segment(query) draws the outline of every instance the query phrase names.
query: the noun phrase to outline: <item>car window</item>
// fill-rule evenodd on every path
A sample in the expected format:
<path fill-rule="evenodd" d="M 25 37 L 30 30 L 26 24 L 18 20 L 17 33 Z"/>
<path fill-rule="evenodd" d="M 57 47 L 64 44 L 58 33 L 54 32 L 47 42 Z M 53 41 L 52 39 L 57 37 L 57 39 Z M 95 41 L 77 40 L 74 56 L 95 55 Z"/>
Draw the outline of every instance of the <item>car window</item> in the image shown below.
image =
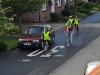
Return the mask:
<path fill-rule="evenodd" d="M 28 29 L 25 31 L 25 34 L 41 34 L 43 30 L 43 28 L 41 27 L 32 27 Z"/>

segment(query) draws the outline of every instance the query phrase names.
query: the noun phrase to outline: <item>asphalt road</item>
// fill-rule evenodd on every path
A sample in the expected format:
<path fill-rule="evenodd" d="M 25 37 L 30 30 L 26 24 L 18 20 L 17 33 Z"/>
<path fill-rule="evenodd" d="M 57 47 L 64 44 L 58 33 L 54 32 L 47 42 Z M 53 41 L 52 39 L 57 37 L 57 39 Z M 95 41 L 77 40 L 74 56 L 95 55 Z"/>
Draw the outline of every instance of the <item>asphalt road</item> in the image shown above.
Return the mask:
<path fill-rule="evenodd" d="M 63 29 L 61 29 L 58 31 L 56 33 L 55 43 L 53 47 L 52 48 L 53 52 L 51 53 L 48 51 L 46 51 L 47 56 L 43 56 L 42 51 L 41 51 L 38 49 L 31 49 L 21 50 L 17 49 L 2 57 L 0 57 L 0 75 L 49 75 L 49 74 L 63 63 L 66 61 L 88 44 L 100 35 L 100 26 L 98 25 L 97 25 L 100 20 L 100 12 L 97 13 L 92 15 L 80 21 L 80 32 L 77 34 L 74 32 L 73 38 L 74 37 L 72 46 L 70 48 L 66 48 L 65 45 L 65 34 L 63 33 Z"/>

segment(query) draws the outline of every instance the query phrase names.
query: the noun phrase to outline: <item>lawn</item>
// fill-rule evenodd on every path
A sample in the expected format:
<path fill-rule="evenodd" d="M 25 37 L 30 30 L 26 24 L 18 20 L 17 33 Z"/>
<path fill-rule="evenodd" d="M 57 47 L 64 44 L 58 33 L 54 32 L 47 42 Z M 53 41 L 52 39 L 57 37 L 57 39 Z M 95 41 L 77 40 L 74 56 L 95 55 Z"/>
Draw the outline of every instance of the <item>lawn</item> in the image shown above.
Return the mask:
<path fill-rule="evenodd" d="M 1 41 L 5 42 L 8 46 L 7 50 L 9 50 L 17 46 L 18 38 L 20 37 L 16 36 L 17 37 L 13 36 L 8 36 L 10 37 L 0 37 L 0 41 Z"/>

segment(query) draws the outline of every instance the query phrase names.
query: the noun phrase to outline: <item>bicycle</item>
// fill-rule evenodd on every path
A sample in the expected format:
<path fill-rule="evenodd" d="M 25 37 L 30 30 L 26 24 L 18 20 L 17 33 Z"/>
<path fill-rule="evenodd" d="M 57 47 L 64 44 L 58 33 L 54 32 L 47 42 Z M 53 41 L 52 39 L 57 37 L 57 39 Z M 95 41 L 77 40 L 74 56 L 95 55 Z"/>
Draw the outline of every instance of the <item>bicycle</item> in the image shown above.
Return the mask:
<path fill-rule="evenodd" d="M 67 48 L 71 45 L 70 42 L 70 33 L 68 29 L 65 31 L 66 35 L 65 44 Z"/>
<path fill-rule="evenodd" d="M 46 39 L 43 43 L 43 47 L 42 45 L 43 49 L 42 47 L 43 51 L 44 56 L 45 55 L 45 51 L 49 48 L 49 45 L 47 40 Z"/>

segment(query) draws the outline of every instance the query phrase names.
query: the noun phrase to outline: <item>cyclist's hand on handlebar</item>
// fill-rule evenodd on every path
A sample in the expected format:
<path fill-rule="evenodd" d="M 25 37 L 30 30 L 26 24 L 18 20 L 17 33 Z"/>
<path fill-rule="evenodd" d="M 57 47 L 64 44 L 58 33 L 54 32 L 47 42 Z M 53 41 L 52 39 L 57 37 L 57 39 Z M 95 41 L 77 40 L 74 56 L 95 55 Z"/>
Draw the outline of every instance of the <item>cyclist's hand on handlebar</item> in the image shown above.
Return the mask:
<path fill-rule="evenodd" d="M 66 32 L 64 31 L 63 31 L 64 33 Z"/>

